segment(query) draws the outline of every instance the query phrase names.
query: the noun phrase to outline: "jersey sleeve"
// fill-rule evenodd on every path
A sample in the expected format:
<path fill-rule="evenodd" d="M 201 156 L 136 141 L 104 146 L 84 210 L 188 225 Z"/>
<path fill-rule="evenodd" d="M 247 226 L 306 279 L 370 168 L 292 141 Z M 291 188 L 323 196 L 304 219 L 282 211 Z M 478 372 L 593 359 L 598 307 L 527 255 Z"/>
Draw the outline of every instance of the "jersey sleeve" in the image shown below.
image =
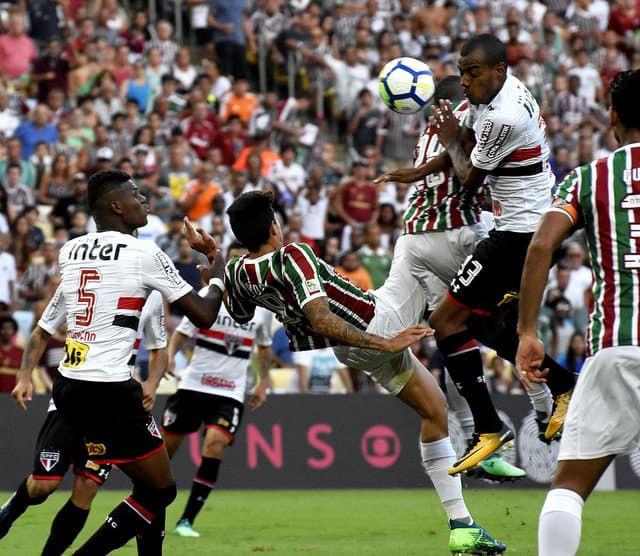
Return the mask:
<path fill-rule="evenodd" d="M 230 314 L 235 321 L 241 324 L 245 324 L 251 320 L 254 316 L 256 305 L 251 300 L 247 299 L 242 295 L 241 290 L 237 287 L 235 275 L 239 258 L 235 258 L 228 262 L 225 268 L 225 289 L 227 293 L 226 306 Z"/>
<path fill-rule="evenodd" d="M 582 210 L 579 201 L 580 175 L 580 171 L 573 170 L 559 185 L 549 211 L 559 212 L 566 215 L 571 221 L 572 225 L 576 228 L 581 228 L 584 224 L 584 220 Z"/>
<path fill-rule="evenodd" d="M 311 301 L 318 298 L 327 296 L 321 278 L 320 280 L 319 271 L 320 266 L 317 258 L 310 247 L 304 244 L 293 243 L 286 246 L 283 250 L 283 276 L 285 281 L 289 284 L 298 304 L 302 308 Z"/>
<path fill-rule="evenodd" d="M 476 129 L 476 144 L 471 153 L 470 158 L 474 167 L 487 171 L 493 170 L 506 158 L 519 147 L 525 136 L 518 127 L 516 118 L 502 116 L 496 111 L 488 114 L 480 124 L 480 130 Z M 469 125 L 469 117 L 466 125 Z"/>
<path fill-rule="evenodd" d="M 144 242 L 150 248 L 145 250 L 142 260 L 142 269 L 143 283 L 152 289 L 158 290 L 162 295 L 166 297 L 169 303 L 172 303 L 190 292 L 192 288 L 180 275 L 170 258 L 152 242 Z"/>
<path fill-rule="evenodd" d="M 167 348 L 167 341 L 165 315 L 162 297 L 159 292 L 154 290 L 148 298 L 142 310 L 141 315 L 142 331 L 144 334 L 144 341 L 146 349 L 151 350 Z"/>
<path fill-rule="evenodd" d="M 272 320 L 273 314 L 268 310 L 259 307 L 256 310 L 255 316 L 257 320 L 257 326 L 255 340 L 256 344 L 263 347 L 270 347 L 272 344 Z"/>
<path fill-rule="evenodd" d="M 66 312 L 62 287 L 58 286 L 52 298 L 49 302 L 37 324 L 41 328 L 51 335 L 53 335 L 64 323 L 66 319 Z"/>

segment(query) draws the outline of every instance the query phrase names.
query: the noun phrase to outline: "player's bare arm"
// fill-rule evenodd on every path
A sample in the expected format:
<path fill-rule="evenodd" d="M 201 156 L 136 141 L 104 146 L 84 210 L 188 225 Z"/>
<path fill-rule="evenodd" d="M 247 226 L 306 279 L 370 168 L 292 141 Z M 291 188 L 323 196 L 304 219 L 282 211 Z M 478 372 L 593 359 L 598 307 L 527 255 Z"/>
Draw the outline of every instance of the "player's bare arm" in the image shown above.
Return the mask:
<path fill-rule="evenodd" d="M 359 329 L 337 316 L 331 312 L 326 298 L 322 297 L 311 301 L 304 306 L 303 310 L 312 327 L 314 332 L 343 344 L 369 349 L 391 352 L 398 352 L 432 334 L 433 330 L 420 324 L 409 328 L 393 338 L 383 338 Z"/>
<path fill-rule="evenodd" d="M 17 374 L 16 381 L 16 385 L 12 391 L 12 396 L 16 402 L 23 410 L 27 410 L 26 402 L 32 400 L 33 390 L 32 373 L 45 350 L 49 339 L 51 335 L 39 326 L 36 326 L 30 336 L 24 351 L 21 367 Z"/>
<path fill-rule="evenodd" d="M 255 410 L 262 406 L 265 402 L 267 397 L 266 391 L 271 386 L 270 375 L 270 371 L 272 356 L 272 351 L 270 346 L 258 346 L 257 351 L 257 358 L 259 374 L 259 382 L 255 388 L 249 400 L 249 404 L 252 410 Z"/>
<path fill-rule="evenodd" d="M 543 293 L 547 280 L 553 253 L 570 231 L 573 225 L 572 221 L 568 215 L 558 211 L 550 211 L 543 216 L 530 244 L 528 250 L 521 281 L 518 325 L 519 345 L 516 357 L 516 367 L 519 371 L 522 379 L 527 385 L 531 382 L 540 382 L 544 381 L 545 370 L 541 370 L 540 366 L 544 357 L 544 346 L 538 337 L 537 326 L 537 319 Z"/>
<path fill-rule="evenodd" d="M 486 175 L 486 172 L 473 166 L 467 151 L 470 144 L 468 134 L 470 130 L 463 130 L 459 124 L 452 110 L 451 102 L 447 100 L 441 100 L 439 106 L 433 106 L 433 115 L 430 119 L 429 124 L 435 126 L 441 143 L 446 149 L 457 177 L 464 188 L 469 189 L 474 189 L 482 184 Z"/>
<path fill-rule="evenodd" d="M 147 380 L 141 383 L 143 394 L 143 406 L 146 411 L 151 411 L 155 402 L 156 391 L 161 380 L 165 373 L 167 366 L 167 353 L 165 348 L 149 350 L 149 372 Z"/>
<path fill-rule="evenodd" d="M 388 172 L 376 178 L 373 182 L 377 184 L 385 182 L 412 183 L 420 180 L 432 174 L 444 171 L 451 167 L 451 160 L 447 152 L 444 152 L 439 155 L 431 159 L 427 162 L 417 167 L 403 168 Z"/>
<path fill-rule="evenodd" d="M 168 359 L 166 369 L 167 374 L 173 375 L 175 370 L 175 357 L 178 352 L 182 349 L 182 347 L 188 338 L 188 336 L 176 330 L 172 334 L 169 341 L 167 349 L 168 355 Z"/>

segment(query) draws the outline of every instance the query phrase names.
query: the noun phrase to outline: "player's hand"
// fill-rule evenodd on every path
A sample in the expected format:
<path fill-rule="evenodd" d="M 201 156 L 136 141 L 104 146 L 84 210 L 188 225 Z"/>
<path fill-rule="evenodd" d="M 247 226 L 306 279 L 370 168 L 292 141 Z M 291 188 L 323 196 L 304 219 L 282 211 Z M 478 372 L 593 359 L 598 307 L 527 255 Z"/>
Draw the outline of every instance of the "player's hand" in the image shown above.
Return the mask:
<path fill-rule="evenodd" d="M 145 381 L 140 384 L 141 386 L 143 395 L 143 399 L 142 403 L 143 407 L 146 411 L 151 411 L 154 405 L 156 395 L 154 386 Z"/>
<path fill-rule="evenodd" d="M 461 129 L 452 109 L 450 100 L 440 100 L 439 106 L 432 106 L 433 115 L 429 118 L 429 125 L 435 128 L 441 143 L 445 148 L 449 148 L 453 144 L 457 142 L 461 142 Z"/>
<path fill-rule="evenodd" d="M 27 407 L 26 402 L 32 400 L 33 390 L 33 384 L 31 380 L 18 380 L 16 384 L 11 393 L 12 396 L 16 402 L 22 409 L 26 411 Z"/>
<path fill-rule="evenodd" d="M 176 366 L 174 357 L 169 356 L 167 360 L 167 364 L 165 370 L 165 376 L 167 377 L 171 377 L 175 376 L 175 368 Z"/>
<path fill-rule="evenodd" d="M 435 332 L 433 329 L 423 325 L 416 325 L 408 328 L 393 338 L 388 339 L 386 343 L 386 349 L 383 351 L 394 352 L 399 352 L 428 336 L 432 336 Z"/>
<path fill-rule="evenodd" d="M 533 335 L 522 335 L 520 338 L 515 362 L 519 377 L 527 388 L 531 388 L 532 383 L 539 383 L 546 382 L 545 378 L 550 369 L 540 369 L 545 355 L 544 350 L 544 345 L 538 337 Z"/>
<path fill-rule="evenodd" d="M 266 390 L 269 385 L 269 381 L 261 380 L 254 390 L 250 398 L 249 402 L 250 408 L 254 411 L 262 406 L 265 402 L 267 398 Z"/>
<path fill-rule="evenodd" d="M 185 230 L 185 234 L 192 248 L 207 256 L 210 264 L 213 263 L 219 250 L 213 237 L 210 235 L 201 227 L 194 228 L 188 217 L 184 217 Z"/>
<path fill-rule="evenodd" d="M 415 182 L 425 177 L 426 175 L 420 166 L 416 168 L 403 168 L 388 172 L 379 176 L 372 181 L 376 184 L 391 182 L 410 184 Z"/>

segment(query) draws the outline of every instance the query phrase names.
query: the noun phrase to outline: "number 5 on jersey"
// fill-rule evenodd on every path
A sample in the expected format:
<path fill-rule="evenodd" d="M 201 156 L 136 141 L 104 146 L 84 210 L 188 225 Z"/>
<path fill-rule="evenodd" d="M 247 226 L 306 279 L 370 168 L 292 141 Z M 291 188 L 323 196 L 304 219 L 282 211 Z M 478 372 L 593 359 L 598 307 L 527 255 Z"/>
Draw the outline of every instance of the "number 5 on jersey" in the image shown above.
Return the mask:
<path fill-rule="evenodd" d="M 94 269 L 85 269 L 81 271 L 80 276 L 79 286 L 77 294 L 77 300 L 78 304 L 85 305 L 85 312 L 81 315 L 76 315 L 75 322 L 76 325 L 86 327 L 92 323 L 96 301 L 96 294 L 91 291 L 87 291 L 88 284 L 93 281 L 99 281 L 101 277 L 100 273 Z"/>

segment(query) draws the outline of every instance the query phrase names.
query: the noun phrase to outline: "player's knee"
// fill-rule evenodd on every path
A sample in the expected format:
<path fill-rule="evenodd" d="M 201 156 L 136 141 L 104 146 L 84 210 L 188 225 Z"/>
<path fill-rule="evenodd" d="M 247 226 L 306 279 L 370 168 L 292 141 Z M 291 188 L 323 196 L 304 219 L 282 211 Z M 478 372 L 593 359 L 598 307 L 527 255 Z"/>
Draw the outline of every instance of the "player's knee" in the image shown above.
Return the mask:
<path fill-rule="evenodd" d="M 177 488 L 175 483 L 167 487 L 161 488 L 152 488 L 137 482 L 134 486 L 132 496 L 137 502 L 154 514 L 161 511 L 173 502 L 177 495 Z"/>
<path fill-rule="evenodd" d="M 37 503 L 42 503 L 48 496 L 59 488 L 60 483 L 60 479 L 46 479 L 48 480 L 37 479 L 30 477 L 27 488 L 29 496 L 32 500 L 37 500 Z"/>
<path fill-rule="evenodd" d="M 75 505 L 81 508 L 88 509 L 96 495 L 99 487 L 98 483 L 92 479 L 83 476 L 77 475 L 74 482 L 71 498 Z"/>

